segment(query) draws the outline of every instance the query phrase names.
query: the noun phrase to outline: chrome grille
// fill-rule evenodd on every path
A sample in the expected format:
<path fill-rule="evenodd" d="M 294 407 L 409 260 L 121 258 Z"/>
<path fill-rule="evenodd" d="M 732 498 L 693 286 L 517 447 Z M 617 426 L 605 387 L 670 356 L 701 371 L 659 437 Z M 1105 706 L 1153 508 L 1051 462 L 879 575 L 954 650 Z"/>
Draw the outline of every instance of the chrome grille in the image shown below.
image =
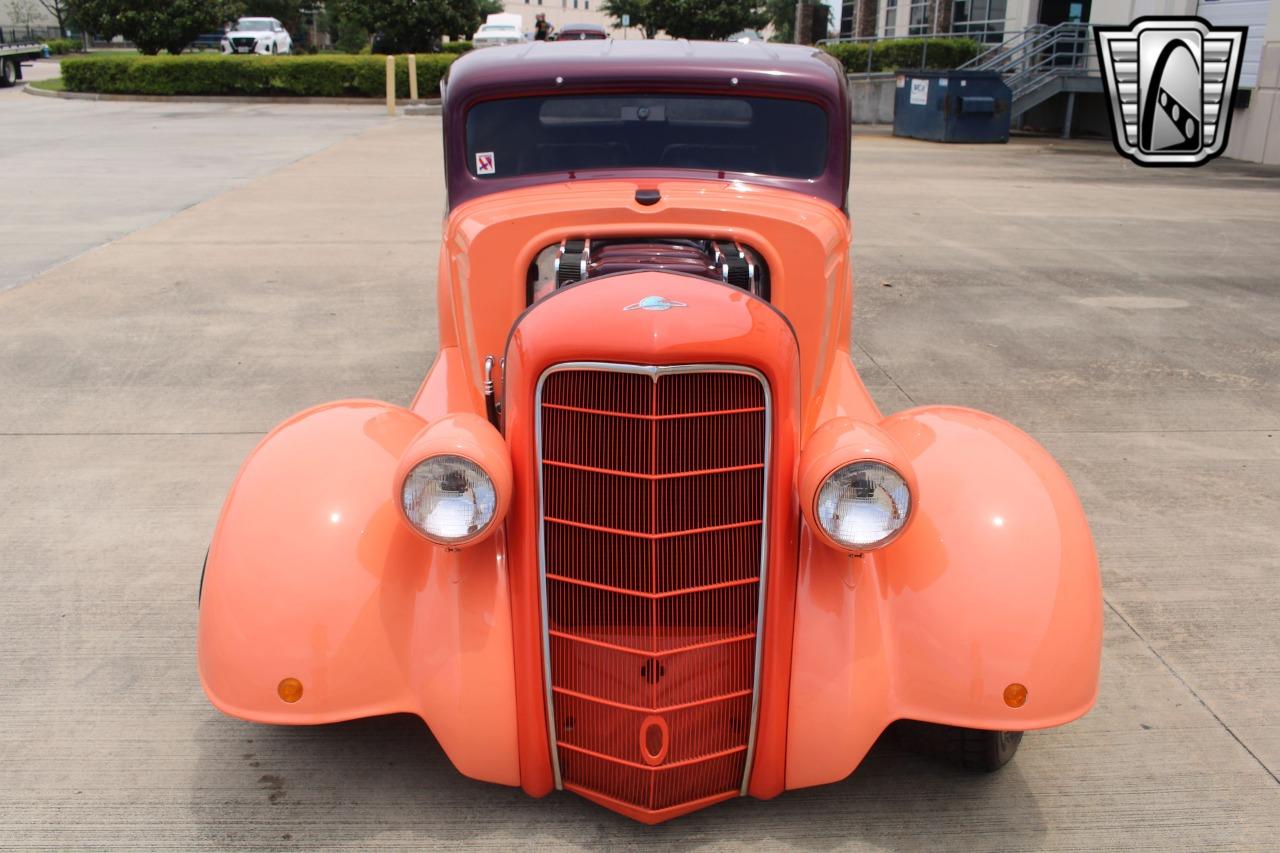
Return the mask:
<path fill-rule="evenodd" d="M 744 791 L 754 741 L 766 544 L 770 403 L 765 378 L 748 368 L 712 365 L 655 367 L 608 364 L 563 364 L 548 370 L 539 381 L 537 403 L 541 574 L 549 723 L 558 785 L 652 811 Z"/>

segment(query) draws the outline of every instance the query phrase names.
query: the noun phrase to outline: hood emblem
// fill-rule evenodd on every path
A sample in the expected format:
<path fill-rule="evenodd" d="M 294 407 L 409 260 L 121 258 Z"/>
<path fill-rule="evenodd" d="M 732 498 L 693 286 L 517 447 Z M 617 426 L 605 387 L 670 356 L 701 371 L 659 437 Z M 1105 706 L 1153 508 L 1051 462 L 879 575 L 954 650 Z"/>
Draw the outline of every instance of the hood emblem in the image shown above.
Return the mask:
<path fill-rule="evenodd" d="M 664 311 L 674 308 L 681 308 L 688 307 L 686 303 L 667 299 L 665 297 L 653 295 L 644 297 L 636 303 L 626 306 L 621 310 L 630 311 L 638 309 L 649 311 Z"/>

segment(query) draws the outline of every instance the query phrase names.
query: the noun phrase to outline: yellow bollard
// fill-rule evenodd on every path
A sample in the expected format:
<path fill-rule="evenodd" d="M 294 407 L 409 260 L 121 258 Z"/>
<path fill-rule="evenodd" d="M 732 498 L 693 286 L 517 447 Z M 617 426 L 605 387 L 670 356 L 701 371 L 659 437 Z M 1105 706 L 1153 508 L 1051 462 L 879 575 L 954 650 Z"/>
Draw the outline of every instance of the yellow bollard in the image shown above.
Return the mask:
<path fill-rule="evenodd" d="M 418 83 L 416 67 L 416 54 L 411 53 L 407 55 L 409 86 L 409 96 L 411 101 L 416 102 L 418 99 Z"/>
<path fill-rule="evenodd" d="M 386 98 L 388 114 L 391 116 L 396 116 L 396 78 L 395 57 L 389 54 L 386 58 Z"/>

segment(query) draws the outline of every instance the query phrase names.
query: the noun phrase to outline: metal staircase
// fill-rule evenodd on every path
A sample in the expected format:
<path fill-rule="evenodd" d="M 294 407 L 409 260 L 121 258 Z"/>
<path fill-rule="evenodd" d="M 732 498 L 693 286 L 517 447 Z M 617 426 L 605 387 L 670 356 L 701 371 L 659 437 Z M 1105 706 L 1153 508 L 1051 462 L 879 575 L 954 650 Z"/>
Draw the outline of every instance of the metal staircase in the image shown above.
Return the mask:
<path fill-rule="evenodd" d="M 1063 137 L 1069 136 L 1076 92 L 1102 92 L 1090 23 L 1066 22 L 1052 26 L 1038 25 L 1028 28 L 962 65 L 961 69 L 995 71 L 1002 75 L 1012 91 L 1011 119 L 1016 123 L 1022 114 L 1061 92 L 1068 93 Z"/>

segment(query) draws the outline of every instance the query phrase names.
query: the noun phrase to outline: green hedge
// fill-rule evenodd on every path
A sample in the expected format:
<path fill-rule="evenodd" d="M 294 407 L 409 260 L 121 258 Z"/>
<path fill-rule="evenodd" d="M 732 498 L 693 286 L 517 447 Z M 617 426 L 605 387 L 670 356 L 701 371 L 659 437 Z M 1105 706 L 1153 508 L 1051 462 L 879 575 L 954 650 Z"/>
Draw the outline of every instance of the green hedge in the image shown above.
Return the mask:
<path fill-rule="evenodd" d="M 822 47 L 841 62 L 848 73 L 881 72 L 912 68 L 949 69 L 957 67 L 978 55 L 984 47 L 976 41 L 966 38 L 949 38 L 927 39 L 927 53 L 924 38 L 882 39 L 875 42 L 828 43 Z M 868 68 L 868 51 L 870 51 L 870 68 Z"/>
<path fill-rule="evenodd" d="M 464 40 L 447 42 L 440 45 L 440 50 L 444 53 L 459 54 L 467 52 L 473 49 L 472 42 Z"/>
<path fill-rule="evenodd" d="M 48 48 L 51 55 L 62 55 L 83 52 L 83 44 L 80 39 L 70 38 L 58 38 L 49 40 L 44 43 Z"/>
<path fill-rule="evenodd" d="M 67 58 L 60 67 L 68 91 L 114 94 L 231 96 L 379 97 L 385 95 L 385 57 L 336 55 L 296 56 L 197 55 L 157 56 L 128 55 Z M 419 97 L 437 97 L 439 82 L 455 55 L 447 54 L 417 55 Z M 396 59 L 398 97 L 409 97 L 407 59 L 402 56 Z"/>

